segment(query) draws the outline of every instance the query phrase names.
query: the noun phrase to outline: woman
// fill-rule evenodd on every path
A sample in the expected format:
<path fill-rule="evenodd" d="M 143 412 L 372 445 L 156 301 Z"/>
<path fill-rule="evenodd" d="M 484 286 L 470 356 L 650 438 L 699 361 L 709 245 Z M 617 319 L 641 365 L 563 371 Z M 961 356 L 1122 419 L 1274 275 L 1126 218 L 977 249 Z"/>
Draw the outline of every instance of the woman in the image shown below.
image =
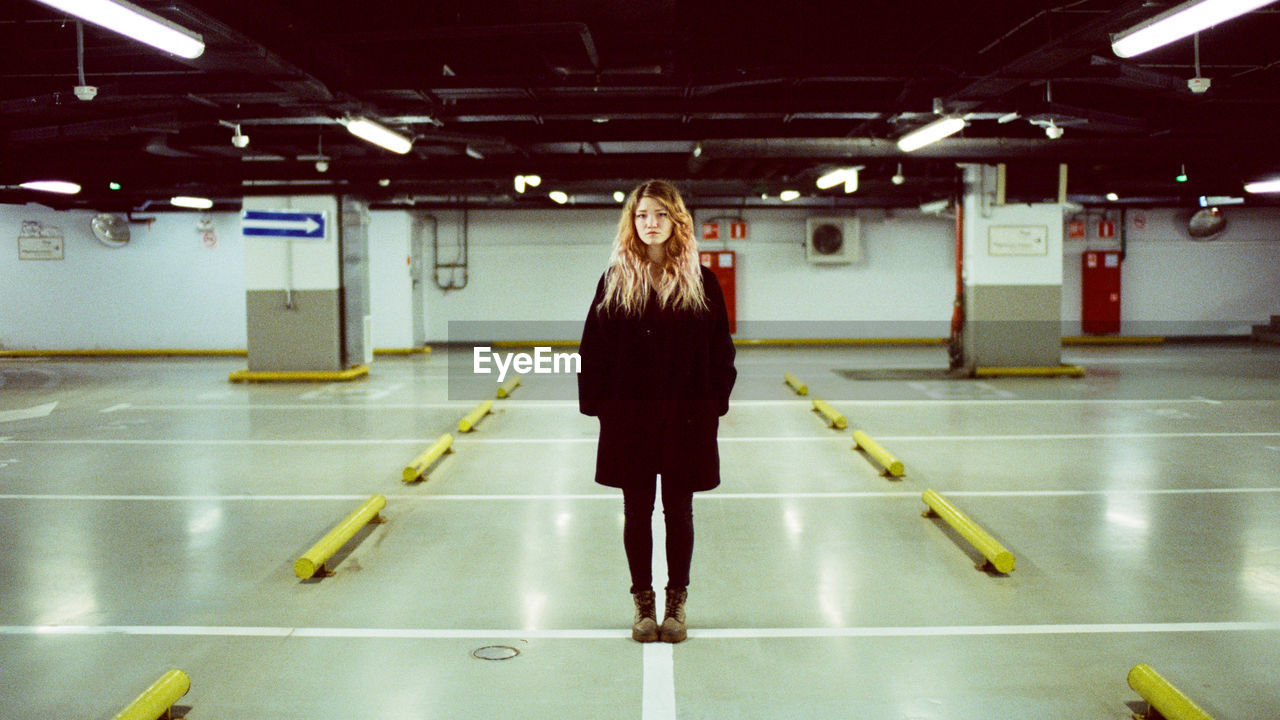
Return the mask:
<path fill-rule="evenodd" d="M 686 638 L 685 603 L 693 545 L 692 493 L 712 489 L 720 483 L 717 441 L 718 418 L 726 413 L 736 373 L 723 295 L 714 274 L 700 265 L 691 217 L 676 187 L 664 181 L 649 181 L 636 188 L 624 204 L 608 268 L 599 281 L 580 343 L 579 401 L 581 413 L 600 418 L 595 482 L 624 491 L 624 543 L 636 612 L 632 638 L 640 642 L 680 642 Z M 652 573 L 652 517 L 659 474 L 665 520 L 668 575 L 664 620 L 657 626 Z"/>

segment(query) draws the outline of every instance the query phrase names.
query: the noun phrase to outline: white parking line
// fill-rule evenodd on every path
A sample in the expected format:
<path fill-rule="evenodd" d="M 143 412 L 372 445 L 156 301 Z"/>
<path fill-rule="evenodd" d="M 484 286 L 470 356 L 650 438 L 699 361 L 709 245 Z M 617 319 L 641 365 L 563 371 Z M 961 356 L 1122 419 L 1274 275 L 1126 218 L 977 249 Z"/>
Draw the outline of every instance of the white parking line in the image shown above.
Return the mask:
<path fill-rule="evenodd" d="M 161 404 L 147 405 L 121 403 L 99 411 L 104 413 L 124 410 L 135 411 L 227 411 L 262 410 L 285 411 L 331 410 L 439 409 L 454 409 L 472 406 L 477 400 L 411 403 L 367 403 L 355 400 L 344 403 L 253 404 L 248 403 Z M 1195 396 L 1191 398 L 1146 399 L 947 399 L 827 399 L 830 403 L 855 406 L 924 406 L 947 405 L 1006 406 L 1029 405 L 1122 405 L 1207 404 L 1223 405 L 1224 401 Z M 578 408 L 578 400 L 529 400 L 514 399 L 498 404 L 500 408 L 515 409 Z M 810 397 L 772 400 L 734 400 L 731 407 L 809 406 L 811 402 Z M 1252 399 L 1244 402 L 1255 404 L 1262 402 L 1280 402 L 1280 400 Z"/>
<path fill-rule="evenodd" d="M 97 636 L 110 635 L 133 636 L 244 637 L 343 639 L 513 639 L 576 640 L 630 640 L 630 631 L 625 629 L 508 629 L 474 628 L 470 629 L 234 626 L 189 626 L 135 625 L 131 626 L 53 625 L 19 626 L 0 626 L 0 636 Z M 716 640 L 786 638 L 933 637 L 1088 634 L 1220 633 L 1225 632 L 1280 632 L 1280 621 L 1222 621 L 1218 622 L 1155 623 L 1105 623 L 994 625 L 822 627 L 770 628 L 710 628 L 689 630 L 689 639 Z M 654 642 L 653 647 L 665 646 L 670 651 L 672 645 Z"/>
<path fill-rule="evenodd" d="M 0 445 L 31 445 L 216 446 L 272 446 L 421 445 L 426 436 L 417 438 L 315 439 L 116 439 L 98 438 L 32 439 L 0 438 Z M 990 435 L 876 435 L 875 440 L 885 442 L 1009 442 L 1085 440 L 1232 438 L 1280 437 L 1277 431 L 1254 432 L 1082 433 Z M 551 444 L 597 443 L 597 437 L 526 438 L 465 437 L 458 440 L 457 445 L 476 444 Z M 719 436 L 719 443 L 764 443 L 851 442 L 843 433 L 821 436 L 774 436 L 752 437 Z"/>
<path fill-rule="evenodd" d="M 347 502 L 367 499 L 369 494 L 326 494 L 266 495 L 238 494 L 218 495 L 142 495 L 0 493 L 0 501 L 153 502 Z M 1280 487 L 1246 487 L 1242 488 L 1163 488 L 1028 490 L 947 490 L 946 495 L 957 497 L 1051 497 L 1276 494 L 1280 492 Z M 622 495 L 613 491 L 587 494 L 497 494 L 385 495 L 389 502 L 411 502 L 434 503 L 440 502 L 531 501 L 621 501 Z M 718 491 L 698 494 L 697 501 L 731 500 L 854 499 L 919 499 L 918 489 L 897 491 L 737 493 Z M 665 556 L 658 555 L 663 545 L 662 528 L 655 528 L 655 563 L 664 563 L 655 568 L 655 581 L 665 576 Z M 659 522 L 660 508 L 655 510 L 655 523 Z"/>
<path fill-rule="evenodd" d="M 674 653 L 672 644 L 661 642 L 654 642 L 643 645 L 642 720 L 673 720 L 677 717 L 676 710 L 674 674 Z"/>

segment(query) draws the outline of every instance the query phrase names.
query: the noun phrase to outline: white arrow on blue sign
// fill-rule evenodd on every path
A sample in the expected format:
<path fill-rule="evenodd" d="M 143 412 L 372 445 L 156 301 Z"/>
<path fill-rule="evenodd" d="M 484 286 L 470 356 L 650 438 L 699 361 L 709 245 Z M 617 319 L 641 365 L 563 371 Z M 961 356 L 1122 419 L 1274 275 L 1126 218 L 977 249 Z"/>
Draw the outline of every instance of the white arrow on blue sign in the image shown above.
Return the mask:
<path fill-rule="evenodd" d="M 248 237 L 272 237 L 322 239 L 326 238 L 326 212 L 305 212 L 281 210 L 242 210 L 242 235 Z"/>

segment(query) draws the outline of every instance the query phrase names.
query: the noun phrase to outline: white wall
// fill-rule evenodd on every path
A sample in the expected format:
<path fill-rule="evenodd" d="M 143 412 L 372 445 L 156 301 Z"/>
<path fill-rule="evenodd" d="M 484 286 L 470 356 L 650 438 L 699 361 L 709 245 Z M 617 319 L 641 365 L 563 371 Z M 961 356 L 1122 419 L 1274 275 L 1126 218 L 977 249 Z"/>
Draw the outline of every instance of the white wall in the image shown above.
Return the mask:
<path fill-rule="evenodd" d="M 0 348 L 15 349 L 191 348 L 198 349 L 244 348 L 246 335 L 244 250 L 237 213 L 205 214 L 212 222 L 217 244 L 206 246 L 196 225 L 201 213 L 139 214 L 155 220 L 131 225 L 132 239 L 124 248 L 105 247 L 90 232 L 91 211 L 58 212 L 36 205 L 0 205 Z M 61 229 L 64 239 L 64 260 L 19 261 L 17 241 L 23 221 L 30 220 Z"/>
<path fill-rule="evenodd" d="M 56 212 L 37 205 L 0 207 L 0 291 L 0 347 L 12 349 L 182 348 L 243 348 L 245 344 L 245 258 L 238 213 L 156 213 L 152 223 L 132 225 L 133 239 L 126 248 L 107 249 L 89 233 L 90 212 Z M 942 337 L 955 295 L 953 221 L 909 211 L 860 210 L 865 259 L 852 265 L 814 266 L 804 261 L 804 209 L 730 211 L 709 209 L 694 212 L 696 222 L 737 214 L 749 223 L 749 239 L 704 243 L 706 249 L 726 247 L 737 251 L 739 337 L 831 337 L 833 332 L 869 336 Z M 1143 322 L 1175 323 L 1191 334 L 1241 331 L 1280 312 L 1280 210 L 1227 208 L 1228 228 L 1216 241 L 1192 241 L 1185 233 L 1185 211 L 1149 210 L 1139 231 L 1127 220 L 1128 258 L 1124 266 L 1122 311 L 1128 334 L 1150 334 Z M 443 292 L 428 280 L 425 292 L 428 340 L 447 340 L 449 320 L 559 321 L 579 326 L 607 259 L 618 216 L 614 210 L 472 211 L 468 218 L 468 287 Z M 409 214 L 384 209 L 371 213 L 369 236 L 373 344 L 379 348 L 409 347 L 413 342 Z M 17 238 L 23 219 L 63 229 L 66 259 L 59 261 L 18 261 Z M 1063 243 L 1063 320 L 1079 322 L 1081 251 L 1102 244 L 1094 239 Z M 451 259 L 458 245 L 462 212 L 436 211 L 443 259 Z M 217 245 L 206 248 L 195 224 L 202 216 L 212 220 Z"/>
<path fill-rule="evenodd" d="M 1068 322 L 1067 333 L 1078 333 L 1081 304 L 1081 256 L 1086 249 L 1120 249 L 1120 231 L 1124 231 L 1126 256 L 1121 268 L 1121 332 L 1127 335 L 1176 335 L 1247 334 L 1252 324 L 1266 323 L 1270 315 L 1280 314 L 1280 208 L 1223 208 L 1228 221 L 1223 233 L 1211 240 L 1195 240 L 1185 231 L 1190 209 L 1128 210 L 1122 223 L 1118 212 L 1109 213 L 1118 233 L 1114 239 L 1097 238 L 1098 212 L 1087 213 L 1085 240 L 1068 240 L 1064 243 L 1063 284 L 1063 319 Z"/>

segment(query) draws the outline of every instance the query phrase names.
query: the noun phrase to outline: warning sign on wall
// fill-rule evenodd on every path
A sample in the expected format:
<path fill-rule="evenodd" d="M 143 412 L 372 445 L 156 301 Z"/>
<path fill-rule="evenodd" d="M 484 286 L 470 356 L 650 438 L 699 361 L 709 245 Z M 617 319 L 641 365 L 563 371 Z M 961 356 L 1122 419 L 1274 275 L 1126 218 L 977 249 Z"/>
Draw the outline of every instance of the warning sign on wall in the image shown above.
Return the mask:
<path fill-rule="evenodd" d="M 730 239 L 747 239 L 747 223 L 744 221 L 735 221 L 730 223 Z"/>
<path fill-rule="evenodd" d="M 707 222 L 702 224 L 702 240 L 716 240 L 720 239 L 719 234 L 719 222 Z"/>

